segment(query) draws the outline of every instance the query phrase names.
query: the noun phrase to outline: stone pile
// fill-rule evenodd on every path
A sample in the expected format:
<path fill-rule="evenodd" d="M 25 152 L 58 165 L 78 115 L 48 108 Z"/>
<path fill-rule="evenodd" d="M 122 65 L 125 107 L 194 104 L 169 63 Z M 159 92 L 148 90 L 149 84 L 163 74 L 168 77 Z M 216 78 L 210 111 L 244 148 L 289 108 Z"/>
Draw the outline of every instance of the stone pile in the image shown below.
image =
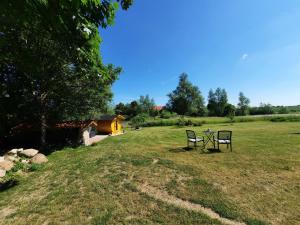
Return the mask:
<path fill-rule="evenodd" d="M 26 149 L 21 148 L 17 149 L 13 149 L 7 152 L 4 156 L 0 156 L 0 178 L 5 176 L 7 171 L 11 170 L 14 167 L 15 163 L 19 162 L 27 164 L 30 163 L 40 164 L 48 162 L 48 160 L 45 155 L 41 154 L 38 150 L 34 149 Z"/>

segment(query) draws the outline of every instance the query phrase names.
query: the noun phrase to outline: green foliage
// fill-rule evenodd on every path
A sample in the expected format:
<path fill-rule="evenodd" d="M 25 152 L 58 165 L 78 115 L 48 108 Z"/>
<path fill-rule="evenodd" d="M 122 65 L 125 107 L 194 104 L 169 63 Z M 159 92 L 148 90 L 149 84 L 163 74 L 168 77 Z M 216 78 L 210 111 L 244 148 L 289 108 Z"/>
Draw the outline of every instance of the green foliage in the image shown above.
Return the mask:
<path fill-rule="evenodd" d="M 261 103 L 259 107 L 251 107 L 250 110 L 250 115 L 266 115 L 273 114 L 274 112 L 274 110 L 271 104 L 269 104 Z"/>
<path fill-rule="evenodd" d="M 227 104 L 228 104 L 227 93 L 225 89 L 217 88 L 215 92 L 211 89 L 209 92 L 208 97 L 208 103 L 207 107 L 209 116 L 224 116 L 224 111 Z"/>
<path fill-rule="evenodd" d="M 169 110 L 162 110 L 160 113 L 160 118 L 167 119 L 174 117 L 178 116 L 177 115 L 177 113 L 168 111 Z"/>
<path fill-rule="evenodd" d="M 149 116 L 145 114 L 140 114 L 136 116 L 131 119 L 130 123 L 132 127 L 138 128 L 145 122 L 147 117 Z"/>
<path fill-rule="evenodd" d="M 151 100 L 149 96 L 150 95 L 145 95 L 147 96 L 140 96 L 139 100 L 138 101 L 139 106 L 140 110 L 140 112 L 148 115 L 153 116 L 154 114 L 154 109 L 155 103 L 153 97 Z"/>
<path fill-rule="evenodd" d="M 33 163 L 29 165 L 28 170 L 29 171 L 31 172 L 40 170 L 41 169 L 43 165 L 39 164 L 38 164 Z"/>
<path fill-rule="evenodd" d="M 277 108 L 274 109 L 278 111 L 276 112 L 279 114 L 288 114 L 289 112 L 288 108 L 283 106 L 280 106 Z"/>
<path fill-rule="evenodd" d="M 245 116 L 245 115 L 249 114 L 249 108 L 250 108 L 249 106 L 250 102 L 249 98 L 246 97 L 243 93 L 244 92 L 240 92 L 239 95 L 239 101 L 237 111 L 237 115 L 241 116 Z"/>
<path fill-rule="evenodd" d="M 43 131 L 49 122 L 67 119 L 78 119 L 91 118 L 94 114 L 107 109 L 107 104 L 112 98 L 111 86 L 122 70 L 111 65 L 104 65 L 101 60 L 99 48 L 101 39 L 98 32 L 98 26 L 105 27 L 112 25 L 116 10 L 116 2 L 108 0 L 95 1 L 91 0 L 73 1 L 59 1 L 18 0 L 14 1 L 0 1 L 0 14 L 2 18 L 0 25 L 1 34 L 0 38 L 0 51 L 6 53 L 0 55 L 0 80 L 1 84 L 0 91 L 0 120 L 5 121 L 1 129 L 2 135 L 8 132 L 10 128 L 22 122 L 40 123 Z M 133 0 L 120 0 L 119 4 L 126 10 L 131 4 Z"/>
<path fill-rule="evenodd" d="M 175 90 L 172 92 L 168 94 L 169 100 L 167 106 L 171 111 L 175 112 L 180 115 L 202 116 L 205 114 L 204 99 L 198 87 L 197 86 L 193 86 L 191 82 L 188 80 L 188 76 L 186 73 L 182 73 L 179 78 L 179 83 Z"/>
<path fill-rule="evenodd" d="M 18 162 L 16 162 L 16 163 L 12 169 L 11 170 L 12 172 L 16 172 L 20 170 L 26 172 L 28 169 L 28 165 L 24 163 Z"/>
<path fill-rule="evenodd" d="M 1 178 L 0 181 L 0 191 L 3 191 L 8 189 L 18 184 L 19 184 L 20 180 L 20 175 L 17 174 L 11 171 L 10 171 L 6 173 L 5 177 Z"/>
<path fill-rule="evenodd" d="M 139 100 L 137 101 L 135 100 L 128 104 L 121 103 L 121 102 L 115 106 L 115 113 L 117 114 L 126 115 L 129 119 L 134 117 L 138 115 L 139 114 L 144 114 L 148 116 L 153 116 L 153 117 L 158 115 L 158 112 L 154 110 L 155 103 L 153 98 L 151 99 L 148 94 L 144 96 L 140 96 Z"/>
<path fill-rule="evenodd" d="M 228 104 L 227 104 L 224 109 L 224 115 L 229 118 L 232 123 L 234 120 L 236 109 L 234 105 Z"/>
<path fill-rule="evenodd" d="M 149 121 L 145 122 L 140 126 L 147 127 L 164 126 L 177 126 L 181 127 L 186 126 L 202 126 L 204 122 L 199 120 L 188 119 L 182 118 L 184 117 L 180 117 L 177 119 L 164 119 Z"/>
<path fill-rule="evenodd" d="M 248 218 L 250 219 L 246 219 L 246 224 L 249 225 L 267 225 L 269 224 L 265 222 L 257 219 Z"/>
<path fill-rule="evenodd" d="M 275 122 L 296 122 L 300 121 L 300 116 L 287 116 L 283 117 L 285 116 L 279 116 L 281 117 L 276 117 L 270 118 L 270 121 Z"/>

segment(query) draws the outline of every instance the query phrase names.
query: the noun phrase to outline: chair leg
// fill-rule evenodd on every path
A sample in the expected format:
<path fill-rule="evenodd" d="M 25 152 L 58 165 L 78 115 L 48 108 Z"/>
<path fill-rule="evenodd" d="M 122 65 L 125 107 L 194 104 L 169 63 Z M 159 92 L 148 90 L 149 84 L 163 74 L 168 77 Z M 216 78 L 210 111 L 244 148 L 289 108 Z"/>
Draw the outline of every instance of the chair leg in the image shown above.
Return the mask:
<path fill-rule="evenodd" d="M 232 153 L 232 143 L 230 143 L 230 148 Z"/>

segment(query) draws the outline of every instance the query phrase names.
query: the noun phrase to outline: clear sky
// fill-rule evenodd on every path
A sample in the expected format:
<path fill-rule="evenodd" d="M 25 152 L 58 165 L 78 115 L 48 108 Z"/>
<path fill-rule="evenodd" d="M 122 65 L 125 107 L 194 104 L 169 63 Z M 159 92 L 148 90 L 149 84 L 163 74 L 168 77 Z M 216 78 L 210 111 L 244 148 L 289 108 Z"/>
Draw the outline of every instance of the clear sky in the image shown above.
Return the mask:
<path fill-rule="evenodd" d="M 251 101 L 251 105 L 258 105 L 262 102 L 277 105 L 300 105 L 300 0 L 149 0 L 135 0 L 134 5 L 127 11 L 118 11 L 114 26 L 100 32 L 103 39 L 101 47 L 101 53 L 105 63 L 111 63 L 122 67 L 124 71 L 113 86 L 114 98 L 114 103 L 123 102 L 129 102 L 143 95 L 149 94 L 158 105 L 164 105 L 168 99 L 166 95 L 178 85 L 178 76 L 183 72 L 187 73 L 191 82 L 199 87 L 206 100 L 209 89 L 220 87 L 227 90 L 230 103 L 236 104 L 238 100 L 238 94 L 241 90 Z"/>

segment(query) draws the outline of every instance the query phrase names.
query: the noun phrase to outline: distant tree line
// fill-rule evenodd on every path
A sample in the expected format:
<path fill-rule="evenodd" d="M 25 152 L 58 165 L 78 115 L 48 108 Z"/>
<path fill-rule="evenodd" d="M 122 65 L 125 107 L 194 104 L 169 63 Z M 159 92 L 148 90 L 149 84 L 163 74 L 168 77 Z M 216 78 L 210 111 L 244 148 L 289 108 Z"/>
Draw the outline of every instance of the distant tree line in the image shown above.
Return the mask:
<path fill-rule="evenodd" d="M 150 95 L 141 96 L 140 99 L 126 104 L 120 103 L 115 106 L 115 113 L 126 115 L 128 119 L 133 118 L 138 116 L 138 118 L 148 116 L 165 118 L 169 118 L 176 115 L 191 116 L 207 116 L 228 117 L 232 119 L 234 116 L 257 115 L 262 115 L 278 113 L 282 114 L 291 112 L 288 107 L 281 106 L 275 107 L 269 104 L 262 103 L 257 107 L 250 107 L 250 99 L 245 96 L 243 92 L 239 92 L 238 102 L 237 107 L 229 103 L 227 93 L 225 89 L 219 88 L 215 90 L 211 89 L 208 94 L 207 104 L 206 106 L 204 98 L 198 87 L 194 85 L 188 80 L 188 76 L 186 73 L 182 73 L 179 77 L 179 82 L 175 90 L 168 94 L 169 100 L 165 107 L 159 110 L 155 107 L 155 101 L 148 96 Z"/>

